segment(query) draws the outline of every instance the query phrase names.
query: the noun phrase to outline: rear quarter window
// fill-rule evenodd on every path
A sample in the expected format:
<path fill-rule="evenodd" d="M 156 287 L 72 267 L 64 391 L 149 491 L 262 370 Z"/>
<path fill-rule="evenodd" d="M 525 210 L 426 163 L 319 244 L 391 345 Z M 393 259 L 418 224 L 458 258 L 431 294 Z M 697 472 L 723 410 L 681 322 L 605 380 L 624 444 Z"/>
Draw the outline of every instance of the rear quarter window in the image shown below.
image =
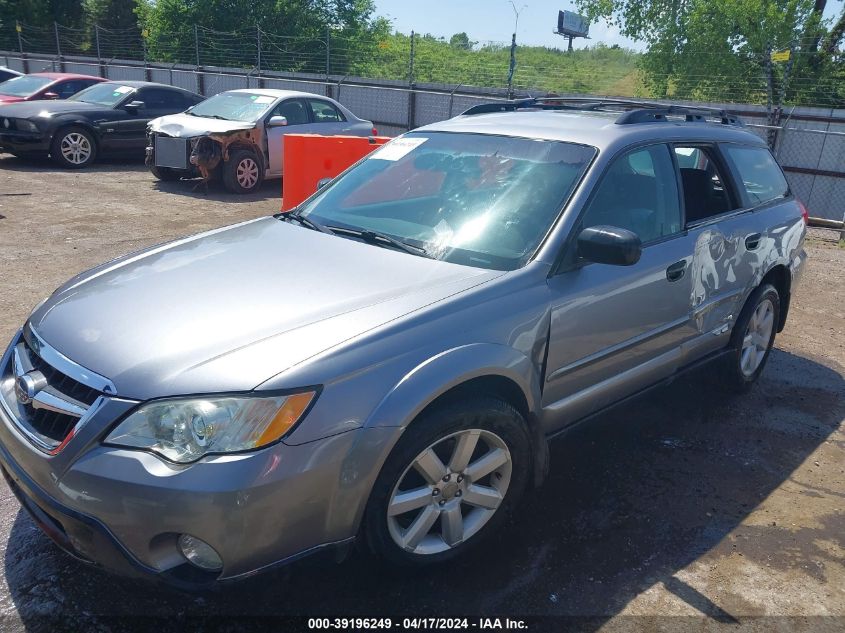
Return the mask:
<path fill-rule="evenodd" d="M 744 195 L 751 206 L 755 206 L 789 195 L 789 187 L 781 169 L 767 148 L 736 145 L 727 145 L 722 147 L 733 165 Z"/>

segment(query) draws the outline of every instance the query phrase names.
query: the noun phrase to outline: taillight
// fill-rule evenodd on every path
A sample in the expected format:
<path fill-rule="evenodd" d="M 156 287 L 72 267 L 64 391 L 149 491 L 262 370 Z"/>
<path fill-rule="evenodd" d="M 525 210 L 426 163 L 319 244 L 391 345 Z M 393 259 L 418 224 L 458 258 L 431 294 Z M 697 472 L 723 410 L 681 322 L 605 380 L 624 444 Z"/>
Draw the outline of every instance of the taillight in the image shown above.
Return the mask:
<path fill-rule="evenodd" d="M 805 225 L 809 223 L 809 215 L 808 210 L 804 204 L 799 200 L 797 200 L 798 205 L 801 211 L 802 217 L 804 221 Z"/>
<path fill-rule="evenodd" d="M 372 135 L 374 136 L 378 136 L 378 131 L 376 127 L 373 127 L 372 130 Z"/>

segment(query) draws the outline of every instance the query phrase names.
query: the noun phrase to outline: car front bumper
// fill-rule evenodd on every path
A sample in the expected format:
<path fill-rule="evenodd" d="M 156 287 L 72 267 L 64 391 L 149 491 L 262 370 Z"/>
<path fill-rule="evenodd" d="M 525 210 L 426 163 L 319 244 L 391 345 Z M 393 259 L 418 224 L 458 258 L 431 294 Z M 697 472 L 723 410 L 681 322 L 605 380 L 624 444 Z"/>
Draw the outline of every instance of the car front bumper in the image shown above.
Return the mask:
<path fill-rule="evenodd" d="M 174 465 L 148 452 L 102 446 L 102 437 L 138 403 L 118 398 L 104 398 L 61 451 L 51 456 L 35 446 L 22 432 L 11 412 L 0 403 L 0 468 L 10 487 L 44 532 L 73 556 L 121 575 L 153 577 L 177 585 L 197 585 L 237 579 L 334 545 L 345 545 L 354 538 L 372 484 L 385 451 L 399 431 L 394 428 L 359 428 L 297 445 L 279 443 L 254 452 L 209 457 L 189 465 Z M 187 533 L 210 544 L 224 561 L 221 572 L 203 572 L 188 563 L 178 548 L 178 535 Z"/>
<path fill-rule="evenodd" d="M 0 132 L 0 151 L 5 151 L 16 154 L 49 152 L 50 144 L 50 138 L 40 133 L 13 131 Z"/>

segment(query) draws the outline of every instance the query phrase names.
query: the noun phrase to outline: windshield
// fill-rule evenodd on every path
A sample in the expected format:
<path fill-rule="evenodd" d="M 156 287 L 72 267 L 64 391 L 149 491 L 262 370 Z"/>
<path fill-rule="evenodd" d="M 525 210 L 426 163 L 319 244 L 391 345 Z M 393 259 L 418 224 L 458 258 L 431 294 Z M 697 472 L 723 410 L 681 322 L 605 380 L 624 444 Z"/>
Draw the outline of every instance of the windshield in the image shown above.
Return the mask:
<path fill-rule="evenodd" d="M 122 100 L 129 94 L 134 92 L 135 88 L 128 86 L 111 83 L 101 83 L 92 86 L 74 95 L 67 100 L 72 101 L 78 101 L 105 106 L 113 106 Z"/>
<path fill-rule="evenodd" d="M 380 149 L 302 207 L 301 214 L 325 226 L 360 229 L 382 233 L 425 251 L 428 255 L 444 261 L 498 270 L 512 270 L 523 265 L 534 252 L 558 215 L 595 153 L 595 148 L 562 142 L 473 134 L 420 132 L 407 134 Z"/>
<path fill-rule="evenodd" d="M 20 76 L 4 82 L 0 86 L 0 94 L 11 96 L 23 97 L 27 97 L 37 92 L 54 81 L 54 80 L 48 77 L 30 76 Z"/>
<path fill-rule="evenodd" d="M 188 113 L 195 116 L 214 118 L 243 122 L 255 122 L 265 113 L 276 100 L 276 97 L 246 92 L 225 92 L 214 96 L 202 102 L 190 109 Z"/>

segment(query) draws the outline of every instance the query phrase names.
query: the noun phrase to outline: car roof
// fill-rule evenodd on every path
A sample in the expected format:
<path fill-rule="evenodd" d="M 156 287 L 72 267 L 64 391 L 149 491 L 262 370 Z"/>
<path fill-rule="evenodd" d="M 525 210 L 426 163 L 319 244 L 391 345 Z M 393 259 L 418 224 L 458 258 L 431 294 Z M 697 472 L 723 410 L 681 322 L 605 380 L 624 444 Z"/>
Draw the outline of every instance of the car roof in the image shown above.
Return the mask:
<path fill-rule="evenodd" d="M 759 137 L 735 125 L 699 122 L 667 121 L 620 124 L 616 121 L 624 113 L 620 112 L 566 110 L 524 110 L 463 115 L 416 129 L 415 132 L 435 131 L 486 134 L 571 142 L 595 147 L 604 150 L 650 141 L 659 142 L 734 142 L 764 146 L 765 142 Z"/>
<path fill-rule="evenodd" d="M 244 93 L 255 94 L 277 98 L 303 97 L 314 98 L 314 97 L 328 100 L 332 100 L 324 95 L 299 91 L 275 89 L 238 89 L 226 91 L 224 92 Z"/>
<path fill-rule="evenodd" d="M 111 80 L 104 83 L 130 87 L 138 89 L 148 87 L 165 88 L 165 89 L 178 91 L 196 96 L 202 96 L 189 90 L 176 86 L 155 82 L 151 82 L 132 80 L 123 81 L 115 80 Z"/>
<path fill-rule="evenodd" d="M 100 81 L 104 81 L 104 79 L 96 76 L 72 73 L 44 72 L 36 72 L 29 75 L 35 76 L 44 77 L 56 80 L 65 79 L 96 79 Z"/>

